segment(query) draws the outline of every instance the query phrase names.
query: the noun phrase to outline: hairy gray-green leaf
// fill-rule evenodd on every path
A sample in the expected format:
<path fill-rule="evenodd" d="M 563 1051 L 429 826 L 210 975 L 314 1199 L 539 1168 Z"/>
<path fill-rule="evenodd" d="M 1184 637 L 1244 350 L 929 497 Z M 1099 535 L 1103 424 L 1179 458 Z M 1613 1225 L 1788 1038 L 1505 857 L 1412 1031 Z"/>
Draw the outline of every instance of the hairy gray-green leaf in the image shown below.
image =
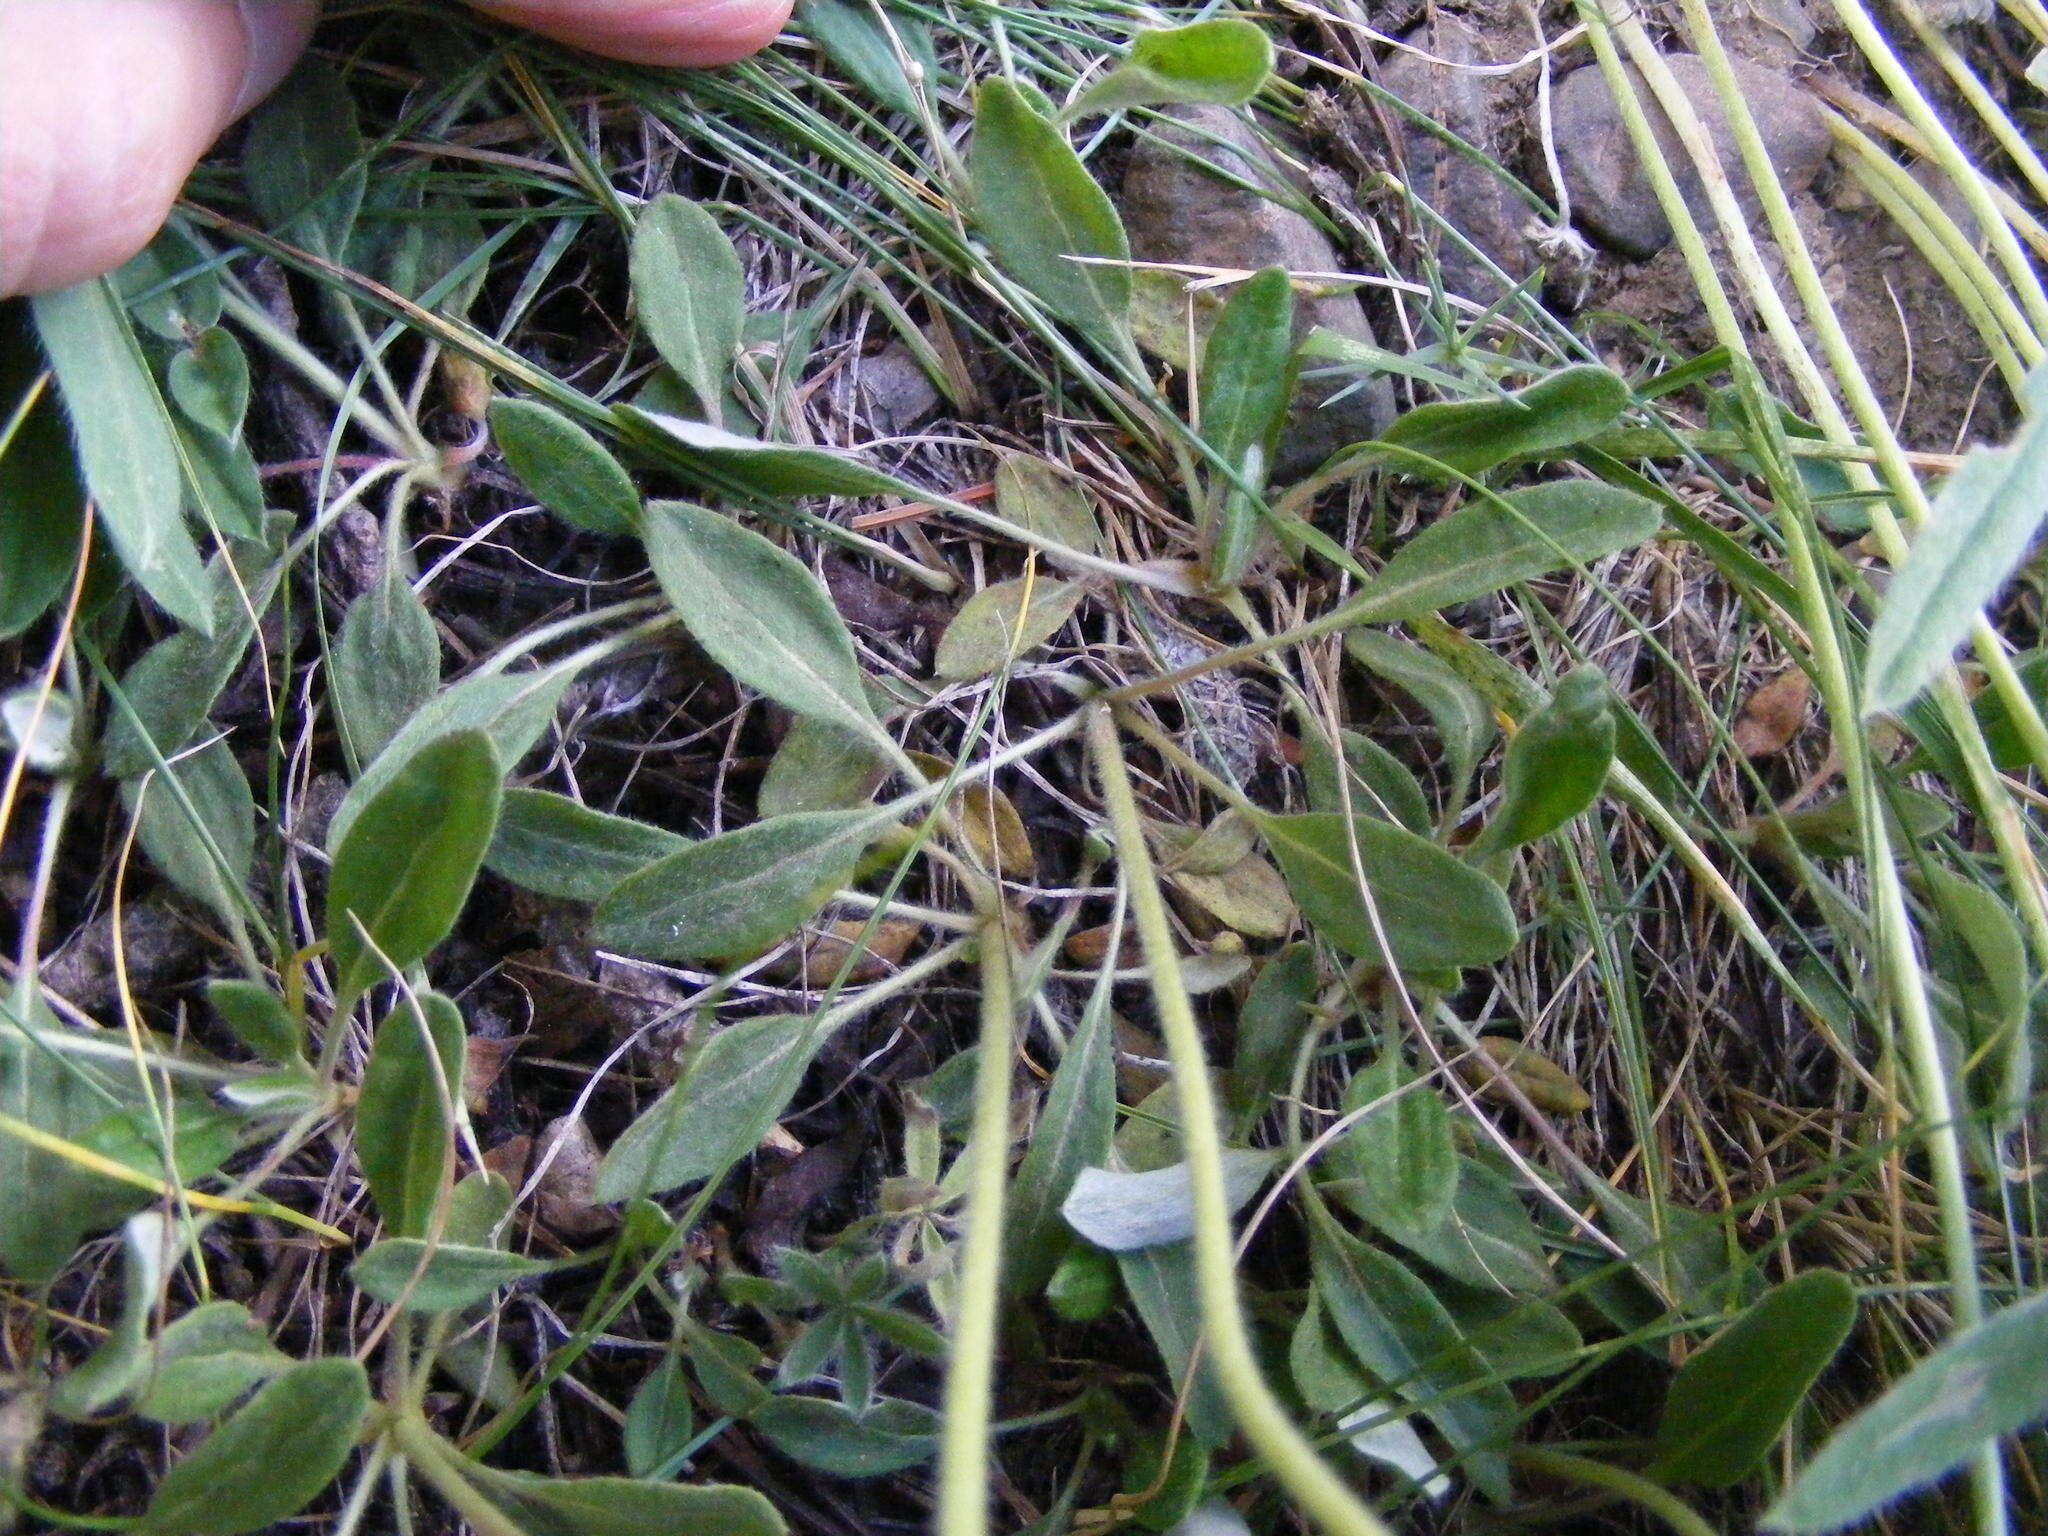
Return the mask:
<path fill-rule="evenodd" d="M 1186 1162 L 1167 1167 L 1139 1172 L 1121 1172 L 1093 1166 L 1080 1171 L 1061 1206 L 1062 1217 L 1084 1238 L 1102 1248 L 1119 1253 L 1183 1242 L 1194 1236 L 1193 1182 Z M 1224 1185 L 1232 1215 L 1255 1195 L 1273 1166 L 1274 1154 L 1268 1151 L 1231 1148 L 1222 1153 Z"/>
<path fill-rule="evenodd" d="M 1114 206 L 1056 126 L 1036 110 L 1014 82 L 992 78 L 979 86 L 969 161 L 977 228 L 1001 268 L 1058 318 L 1076 326 L 1105 348 L 1127 350 L 1131 284 L 1128 240 Z M 1074 256 L 1108 259 L 1103 265 L 1071 261 Z"/>
<path fill-rule="evenodd" d="M 1857 1319 L 1857 1294 L 1848 1280 L 1834 1271 L 1814 1269 L 1772 1289 L 1688 1360 L 1668 1390 L 1650 1474 L 1660 1480 L 1729 1488 L 1742 1480 L 1765 1456 L 1847 1336 Z"/>
<path fill-rule="evenodd" d="M 748 1420 L 782 1452 L 805 1465 L 839 1478 L 882 1477 L 929 1460 L 937 1447 L 938 1414 L 929 1407 L 899 1399 L 883 1399 L 859 1415 L 834 1400 L 788 1394 L 770 1399 Z"/>
<path fill-rule="evenodd" d="M 1138 34 L 1123 62 L 1088 89 L 1070 110 L 1074 116 L 1144 105 L 1203 102 L 1235 107 L 1250 102 L 1273 71 L 1274 49 L 1263 29 L 1240 17 L 1215 17 L 1176 28 L 1149 28 Z"/>
<path fill-rule="evenodd" d="M 607 1154 L 598 1176 L 598 1195 L 606 1201 L 656 1194 L 717 1175 L 750 1152 L 770 1132 L 789 1103 L 830 1029 L 811 1016 L 781 1015 L 739 1021 L 716 1032 L 695 1055 L 681 1080 L 639 1116 Z"/>
<path fill-rule="evenodd" d="M 128 573 L 164 610 L 194 630 L 210 634 L 215 623 L 211 588 L 198 547 L 182 519 L 183 477 L 177 442 L 164 404 L 109 283 L 101 279 L 37 297 L 30 302 L 42 345 L 58 382 L 70 421 L 78 464 L 104 530 Z"/>
<path fill-rule="evenodd" d="M 597 901 L 630 875 L 690 845 L 688 839 L 660 827 L 598 811 L 562 795 L 534 789 L 507 790 L 499 822 L 485 862 L 492 872 L 532 891 L 565 900 Z"/>
<path fill-rule="evenodd" d="M 826 899 L 851 878 L 862 852 L 886 824 L 872 810 L 809 813 L 779 817 L 690 845 L 621 882 L 598 903 L 592 932 L 599 944 L 644 958 L 673 961 L 748 956 L 781 939 L 817 911 Z"/>
<path fill-rule="evenodd" d="M 1394 755 L 1367 736 L 1345 728 L 1339 732 L 1343 764 L 1329 747 L 1318 723 L 1306 720 L 1302 731 L 1304 776 L 1310 810 L 1342 814 L 1346 808 L 1343 792 L 1349 777 L 1349 812 L 1390 821 L 1420 835 L 1428 835 L 1433 825 L 1428 801 L 1413 774 Z"/>
<path fill-rule="evenodd" d="M 461 1474 L 525 1536 L 678 1536 L 784 1536 L 784 1521 L 765 1497 L 751 1489 L 728 1485 L 647 1481 L 618 1477 L 550 1478 L 467 1463 Z"/>
<path fill-rule="evenodd" d="M 662 357 L 692 391 L 706 419 L 716 420 L 721 412 L 727 376 L 740 343 L 744 318 L 745 274 L 736 250 L 713 216 L 700 205 L 674 194 L 661 194 L 640 211 L 632 239 L 630 267 L 634 301 L 642 325 Z"/>
<path fill-rule="evenodd" d="M 1512 950 L 1519 934 L 1515 916 L 1500 885 L 1435 845 L 1399 827 L 1366 817 L 1343 818 L 1326 812 L 1261 818 L 1259 824 L 1304 916 L 1326 940 L 1359 959 L 1380 961 L 1390 952 L 1393 963 L 1405 969 L 1435 970 L 1490 963 Z M 1353 868 L 1352 838 L 1374 904 L 1368 912 Z M 1387 942 L 1383 951 L 1372 917 L 1376 915 Z"/>
<path fill-rule="evenodd" d="M 1333 1153 L 1332 1165 L 1357 1180 L 1354 1205 L 1374 1226 L 1391 1233 L 1433 1233 L 1449 1219 L 1457 1192 L 1459 1169 L 1454 1131 L 1447 1105 L 1436 1091 L 1413 1075 L 1395 1049 L 1389 1049 L 1370 1067 L 1354 1075 L 1343 1100 L 1347 1113 L 1377 1102 L 1379 1106 L 1354 1125 Z"/>
<path fill-rule="evenodd" d="M 1887 1392 L 1839 1428 L 1763 1517 L 1764 1530 L 1803 1534 L 1835 1531 L 1864 1519 L 1909 1490 L 1929 1484 L 1972 1458 L 1996 1437 L 2013 1433 L 2048 1416 L 2048 1294 L 2038 1293 L 1962 1331 L 1893 1384 Z"/>
<path fill-rule="evenodd" d="M 1375 444 L 1362 445 L 1352 453 L 1385 457 L 1400 473 L 1437 474 L 1435 466 L 1473 477 L 1515 458 L 1558 453 L 1614 426 L 1629 403 L 1628 384 L 1604 366 L 1586 364 L 1564 368 L 1502 398 L 1433 402 L 1416 407 L 1392 423 L 1379 441 L 1409 451 L 1382 455 Z M 1424 464 L 1410 454 L 1434 462 Z"/>
<path fill-rule="evenodd" d="M 905 68 L 905 59 L 915 67 L 928 89 L 936 89 L 938 69 L 929 24 L 919 17 L 867 0 L 797 0 L 794 17 L 801 32 L 825 51 L 827 57 L 884 106 L 914 117 L 919 111 L 915 88 Z"/>
<path fill-rule="evenodd" d="M 504 770 L 513 768 L 549 726 L 562 695 L 578 668 L 573 658 L 541 671 L 475 673 L 440 691 L 407 720 L 382 753 L 365 768 L 336 811 L 328 832 L 328 849 L 336 852 L 366 805 L 383 791 L 422 750 L 445 737 L 469 730 L 486 733 Z"/>
<path fill-rule="evenodd" d="M 1112 1144 L 1116 1104 L 1111 972 L 1104 969 L 1056 1070 L 1033 1134 L 1016 1171 L 1006 1215 L 1009 1234 L 1004 1249 L 1006 1289 L 1013 1295 L 1027 1295 L 1046 1287 L 1066 1241 L 1060 1227 L 1059 1209 L 1082 1169 L 1106 1163 Z"/>
<path fill-rule="evenodd" d="M 455 1002 L 440 993 L 420 994 L 418 1011 L 404 998 L 379 1025 L 354 1112 L 357 1160 L 387 1232 L 395 1236 L 421 1236 L 428 1232 L 447 1177 L 453 1137 L 450 1109 L 461 1104 L 466 1038 L 463 1018 Z"/>
<path fill-rule="evenodd" d="M 1199 394 L 1201 437 L 1230 473 L 1214 472 L 1206 503 L 1206 554 L 1211 582 L 1220 587 L 1236 586 L 1246 574 L 1261 525 L 1257 506 L 1293 399 L 1295 380 L 1292 279 L 1283 268 L 1263 269 L 1236 289 L 1214 322 L 1203 352 Z M 1246 26 L 1265 47 L 1264 35 L 1245 23 L 1225 20 L 1196 26 Z"/>
<path fill-rule="evenodd" d="M 1656 534 L 1661 515 L 1655 502 L 1630 491 L 1586 480 L 1561 480 L 1507 493 L 1498 500 L 1478 500 L 1424 529 L 1400 548 L 1381 571 L 1344 608 L 1354 622 L 1383 624 L 1411 619 L 1555 572 L 1591 563 L 1641 544 Z"/>
<path fill-rule="evenodd" d="M 193 337 L 188 345 L 175 354 L 166 368 L 166 384 L 173 399 L 192 422 L 227 438 L 240 433 L 250 396 L 250 375 L 246 356 L 232 333 L 220 326 L 212 326 Z"/>
<path fill-rule="evenodd" d="M 339 720 L 360 764 L 372 762 L 434 695 L 440 684 L 441 666 L 439 633 L 423 602 L 402 574 L 388 567 L 380 579 L 349 606 L 333 649 L 329 678 Z"/>
<path fill-rule="evenodd" d="M 1187 1398 L 1187 1428 L 1198 1440 L 1213 1447 L 1227 1443 L 1235 1428 L 1232 1411 L 1215 1376 L 1213 1359 L 1205 1349 L 1197 1362 L 1196 1347 L 1202 1336 L 1201 1312 L 1191 1245 L 1179 1244 L 1118 1254 L 1116 1260 L 1123 1284 L 1166 1366 L 1177 1394 L 1184 1389 L 1191 1368 L 1196 1376 Z"/>
<path fill-rule="evenodd" d="M 419 1237 L 394 1237 L 375 1243 L 350 1268 L 350 1277 L 359 1288 L 378 1301 L 426 1313 L 458 1310 L 484 1301 L 504 1286 L 547 1271 L 548 1263 L 495 1248 L 452 1243 L 431 1244 Z"/>
<path fill-rule="evenodd" d="M 554 408 L 534 401 L 502 398 L 493 403 L 488 416 L 494 438 L 507 463 L 541 505 L 571 525 L 600 534 L 625 537 L 639 531 L 640 498 L 625 470 L 594 436 Z"/>
<path fill-rule="evenodd" d="M 1040 577 L 1033 579 L 1018 578 L 990 585 L 967 599 L 941 636 L 936 649 L 935 670 L 942 679 L 970 679 L 998 673 L 1014 659 L 1045 643 L 1067 622 L 1086 592 L 1078 583 Z"/>
<path fill-rule="evenodd" d="M 1407 694 L 1428 714 L 1443 743 L 1455 800 L 1462 798 L 1464 786 L 1497 732 L 1495 718 L 1480 695 L 1439 656 L 1392 635 L 1366 628 L 1346 633 L 1345 650 L 1360 665 Z"/>
<path fill-rule="evenodd" d="M 756 805 L 763 819 L 799 813 L 853 809 L 869 803 L 888 773 L 887 762 L 868 741 L 829 721 L 799 715 L 778 746 L 763 776 Z"/>
<path fill-rule="evenodd" d="M 267 1529 L 303 1509 L 342 1470 L 371 1402 L 364 1368 L 353 1359 L 322 1359 L 295 1364 L 277 1374 L 247 1403 L 164 1475 L 143 1515 L 139 1529 L 147 1536 L 242 1536 Z"/>
<path fill-rule="evenodd" d="M 1944 666 L 2024 559 L 2048 513 L 2048 413 L 2042 412 L 2043 376 L 2037 373 L 2029 383 L 2035 406 L 2012 441 L 2000 448 L 1978 448 L 1966 456 L 1935 497 L 1930 517 L 1886 591 L 1870 633 L 1865 657 L 1865 716 L 1899 710 L 1919 694 Z"/>
<path fill-rule="evenodd" d="M 137 819 L 138 838 L 152 863 L 179 890 L 227 918 L 240 918 L 253 875 L 257 810 L 247 778 L 225 740 L 217 740 L 173 760 L 167 771 L 122 785 L 123 799 Z"/>
<path fill-rule="evenodd" d="M 160 1423 L 178 1425 L 202 1422 L 226 1411 L 251 1388 L 293 1364 L 242 1304 L 228 1300 L 204 1304 L 166 1326 L 156 1342 L 155 1353 L 141 1391 L 132 1404 L 133 1412 Z"/>
<path fill-rule="evenodd" d="M 64 590 L 76 568 L 86 516 L 86 495 L 56 392 L 40 385 L 44 365 L 31 337 L 26 305 L 0 302 L 0 420 L 13 420 L 13 430 L 0 449 L 0 640 L 11 639 L 35 621 Z M 30 390 L 39 390 L 32 407 L 16 421 L 16 413 L 29 402 Z"/>
<path fill-rule="evenodd" d="M 325 929 L 336 971 L 337 1008 L 341 1010 L 388 973 L 421 961 L 452 929 L 476 877 L 498 821 L 503 774 L 489 738 L 482 731 L 463 731 L 437 740 L 420 751 L 364 807 L 337 848 L 329 880 Z"/>
<path fill-rule="evenodd" d="M 802 715 L 824 719 L 869 739 L 879 733 L 849 633 L 820 582 L 803 564 L 765 538 L 725 516 L 685 502 L 657 502 L 648 506 L 644 534 L 651 562 L 664 591 L 698 644 L 737 680 Z"/>
<path fill-rule="evenodd" d="M 681 1353 L 670 1352 L 661 1361 L 634 1392 L 625 1417 L 623 1447 L 628 1471 L 635 1477 L 655 1476 L 690 1446 L 696 1432 L 695 1412 Z"/>
<path fill-rule="evenodd" d="M 287 1063 L 299 1060 L 303 1054 L 304 1030 L 275 988 L 258 982 L 225 978 L 207 982 L 207 999 L 233 1033 L 256 1054 L 272 1062 Z"/>
<path fill-rule="evenodd" d="M 994 479 L 997 510 L 1004 519 L 1066 547 L 1086 553 L 1100 553 L 1103 536 L 1093 507 L 1079 484 L 1046 460 L 1022 453 L 1005 453 L 1000 457 Z"/>
<path fill-rule="evenodd" d="M 1503 1384 L 1475 1385 L 1491 1373 L 1426 1284 L 1393 1256 L 1336 1229 L 1333 1221 L 1317 1225 L 1312 1241 L 1313 1273 L 1318 1296 L 1341 1337 L 1379 1381 L 1417 1405 L 1463 1456 L 1472 1481 L 1491 1499 L 1503 1502 L 1509 1493 L 1503 1452 L 1515 1442 L 1519 1415 L 1513 1396 Z"/>

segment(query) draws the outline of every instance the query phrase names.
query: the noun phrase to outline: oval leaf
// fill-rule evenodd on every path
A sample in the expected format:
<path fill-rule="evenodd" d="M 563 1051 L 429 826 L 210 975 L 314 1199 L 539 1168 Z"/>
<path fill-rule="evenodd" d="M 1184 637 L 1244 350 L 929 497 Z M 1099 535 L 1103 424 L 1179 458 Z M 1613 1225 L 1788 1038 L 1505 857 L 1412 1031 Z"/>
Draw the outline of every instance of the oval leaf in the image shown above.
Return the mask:
<path fill-rule="evenodd" d="M 935 669 L 938 677 L 960 681 L 998 673 L 1018 657 L 1048 641 L 1070 617 L 1086 592 L 1077 583 L 1041 578 L 1020 578 L 991 585 L 968 598 L 942 635 L 936 648 Z"/>
<path fill-rule="evenodd" d="M 594 436 L 559 412 L 538 402 L 500 398 L 490 407 L 489 422 L 494 437 L 509 466 L 540 504 L 569 524 L 599 534 L 623 536 L 637 532 L 641 501 L 625 470 Z"/>
<path fill-rule="evenodd" d="M 463 731 L 440 739 L 420 751 L 365 806 L 336 851 L 328 889 L 326 929 L 337 974 L 337 1013 L 392 969 L 401 969 L 421 961 L 452 929 L 476 877 L 496 826 L 502 791 L 502 773 L 489 738 L 479 731 Z"/>
<path fill-rule="evenodd" d="M 1071 110 L 1076 115 L 1154 104 L 1203 103 L 1236 106 L 1250 102 L 1272 73 L 1274 55 L 1271 42 L 1261 28 L 1243 18 L 1219 17 L 1180 27 L 1149 29 L 1137 35 L 1124 62 L 1089 89 Z"/>
<path fill-rule="evenodd" d="M 279 1373 L 244 1406 L 163 1477 L 143 1516 L 140 1528 L 150 1536 L 238 1536 L 263 1530 L 297 1513 L 324 1489 L 343 1467 L 371 1401 L 363 1366 L 349 1358 L 303 1362 Z"/>
<path fill-rule="evenodd" d="M 1230 473 L 1213 473 L 1205 543 L 1211 581 L 1218 586 L 1236 586 L 1248 568 L 1261 522 L 1256 499 L 1262 492 L 1294 394 L 1293 293 L 1289 273 L 1278 267 L 1263 270 L 1236 289 L 1214 323 L 1203 352 L 1200 392 L 1201 437 Z"/>
<path fill-rule="evenodd" d="M 979 87 L 969 162 L 977 227 L 1000 267 L 1054 314 L 1107 345 L 1127 335 L 1132 279 L 1128 266 L 1075 262 L 1073 256 L 1107 258 L 1110 263 L 1128 262 L 1131 250 L 1117 211 L 1058 128 L 1038 112 L 1015 83 L 993 78 Z"/>
<path fill-rule="evenodd" d="M 775 818 L 685 847 L 623 881 L 598 903 L 592 933 L 600 945 L 644 958 L 671 961 L 750 956 L 782 938 L 817 911 L 833 892 L 848 882 L 865 847 L 889 823 L 868 810 L 800 814 Z"/>
<path fill-rule="evenodd" d="M 1650 1474 L 1664 1481 L 1728 1488 L 1740 1481 L 1762 1460 L 1847 1336 L 1857 1317 L 1857 1298 L 1851 1282 L 1835 1272 L 1816 1269 L 1772 1289 L 1689 1359 L 1669 1388 Z"/>
<path fill-rule="evenodd" d="M 501 815 L 485 861 L 494 874 L 537 893 L 565 900 L 597 901 L 628 876 L 690 845 L 688 839 L 665 829 L 593 809 L 563 795 L 532 789 L 512 789 L 505 792 Z"/>
<path fill-rule="evenodd" d="M 409 582 L 395 570 L 387 570 L 383 577 L 349 606 L 334 646 L 329 676 L 338 717 L 358 764 L 375 759 L 406 724 L 433 697 L 441 682 L 440 635 L 429 612 Z"/>
<path fill-rule="evenodd" d="M 668 598 L 699 645 L 735 679 L 800 714 L 823 719 L 872 738 L 878 732 L 849 633 L 824 588 L 808 568 L 767 539 L 724 516 L 682 501 L 649 504 L 644 533 L 650 560 Z"/>
<path fill-rule="evenodd" d="M 1191 1177 L 1186 1163 L 1142 1172 L 1121 1172 L 1093 1166 L 1079 1172 L 1060 1212 L 1072 1228 L 1094 1245 L 1117 1253 L 1186 1241 L 1193 1236 L 1195 1220 Z M 1227 1149 L 1222 1154 L 1223 1179 L 1232 1215 L 1256 1194 L 1276 1159 L 1270 1151 Z"/>
<path fill-rule="evenodd" d="M 1519 934 L 1513 912 L 1499 884 L 1426 840 L 1383 821 L 1354 816 L 1349 824 L 1394 964 L 1405 969 L 1436 970 L 1490 963 L 1512 950 Z M 1359 891 L 1344 819 L 1332 813 L 1261 817 L 1260 826 L 1304 916 L 1325 939 L 1356 958 L 1379 962 L 1385 958 Z"/>
<path fill-rule="evenodd" d="M 1614 757 L 1616 730 L 1605 673 L 1589 663 L 1560 680 L 1550 702 L 1530 716 L 1508 746 L 1503 767 L 1503 789 L 1500 807 L 1473 846 L 1473 852 L 1484 853 L 1519 846 L 1548 835 L 1588 808 L 1597 799 Z"/>
<path fill-rule="evenodd" d="M 1379 440 L 1410 451 L 1389 457 L 1400 472 L 1426 475 L 1436 473 L 1433 464 L 1465 476 L 1477 476 L 1512 459 L 1558 453 L 1612 428 L 1629 403 L 1629 386 L 1606 367 L 1588 364 L 1564 368 L 1500 399 L 1433 402 L 1416 407 L 1393 422 Z M 1375 446 L 1366 444 L 1358 452 L 1373 454 Z M 1411 454 L 1434 462 L 1420 463 Z"/>
<path fill-rule="evenodd" d="M 461 1104 L 466 1050 L 464 1022 L 457 1004 L 440 993 L 421 994 L 418 1011 L 405 999 L 380 1023 L 364 1073 L 355 1111 L 356 1157 L 388 1233 L 400 1236 L 422 1236 L 428 1231 L 449 1173 L 453 1133 L 449 1108 Z"/>
<path fill-rule="evenodd" d="M 640 322 L 664 360 L 690 388 L 707 420 L 720 417 L 728 372 L 739 347 L 744 320 L 745 273 L 733 245 L 713 217 L 699 205 L 675 194 L 662 194 L 642 209 L 634 229 L 630 260 L 632 290 Z"/>
<path fill-rule="evenodd" d="M 350 1268 L 350 1277 L 365 1293 L 382 1302 L 422 1312 L 450 1311 L 480 1303 L 504 1286 L 549 1270 L 548 1263 L 495 1248 L 446 1243 L 431 1244 L 420 1238 L 400 1237 L 374 1243 Z"/>

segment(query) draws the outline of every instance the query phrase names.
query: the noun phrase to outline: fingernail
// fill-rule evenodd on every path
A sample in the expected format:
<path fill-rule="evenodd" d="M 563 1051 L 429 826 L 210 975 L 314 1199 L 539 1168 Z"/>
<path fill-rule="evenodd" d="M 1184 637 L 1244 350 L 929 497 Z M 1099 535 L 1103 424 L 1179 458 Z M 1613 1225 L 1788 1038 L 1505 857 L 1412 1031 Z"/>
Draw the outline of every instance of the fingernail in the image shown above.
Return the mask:
<path fill-rule="evenodd" d="M 318 17 L 319 0 L 237 0 L 249 43 L 243 85 L 232 112 L 237 118 L 269 94 L 290 70 L 309 39 Z"/>

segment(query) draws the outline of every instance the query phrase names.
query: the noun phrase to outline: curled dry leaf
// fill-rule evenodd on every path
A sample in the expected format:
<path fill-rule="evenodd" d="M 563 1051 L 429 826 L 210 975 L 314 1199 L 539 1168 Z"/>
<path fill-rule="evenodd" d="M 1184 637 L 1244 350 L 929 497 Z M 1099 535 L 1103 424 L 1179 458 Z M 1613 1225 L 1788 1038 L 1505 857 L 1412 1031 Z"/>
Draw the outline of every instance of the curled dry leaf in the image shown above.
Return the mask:
<path fill-rule="evenodd" d="M 1137 954 L 1139 942 L 1135 930 L 1127 926 L 1119 943 L 1114 924 L 1104 924 L 1076 931 L 1069 935 L 1063 946 L 1063 955 L 1071 964 L 1084 968 L 1093 968 L 1101 965 L 1108 959 L 1112 946 L 1116 946 L 1120 961 Z"/>
<path fill-rule="evenodd" d="M 962 786 L 952 802 L 956 820 L 976 860 L 1005 879 L 1028 880 L 1036 874 L 1036 854 L 1022 818 L 1005 793 L 981 780 Z M 943 757 L 913 751 L 908 755 L 929 781 L 940 782 L 953 772 L 953 764 Z"/>
<path fill-rule="evenodd" d="M 463 1078 L 464 1101 L 472 1116 L 481 1116 L 487 1112 L 489 1095 L 505 1065 L 527 1040 L 526 1036 L 490 1038 L 470 1033 L 464 1040 L 465 1068 Z"/>
<path fill-rule="evenodd" d="M 1285 881 L 1271 863 L 1254 851 L 1218 873 L 1182 872 L 1169 877 L 1174 889 L 1228 928 L 1251 939 L 1277 939 L 1285 937 L 1294 927 L 1296 911 Z"/>
<path fill-rule="evenodd" d="M 822 933 L 805 935 L 799 947 L 779 960 L 773 972 L 778 979 L 814 990 L 830 987 L 851 955 L 855 957 L 845 979 L 848 985 L 865 985 L 894 972 L 924 930 L 919 923 L 903 920 L 886 920 L 874 924 L 871 933 L 866 920 L 852 919 L 834 923 Z"/>
<path fill-rule="evenodd" d="M 1754 759 L 1772 756 L 1784 750 L 1797 736 L 1805 723 L 1812 690 L 1808 675 L 1795 666 L 1753 691 L 1733 729 L 1734 745 L 1747 758 Z"/>
<path fill-rule="evenodd" d="M 1502 1102 L 1507 1096 L 1496 1079 L 1495 1067 L 1507 1076 L 1537 1108 L 1551 1114 L 1579 1115 L 1591 1108 L 1592 1098 L 1576 1079 L 1549 1058 L 1522 1043 L 1492 1035 L 1479 1041 L 1480 1051 L 1492 1064 L 1470 1057 L 1459 1060 L 1454 1068 L 1478 1096 Z"/>

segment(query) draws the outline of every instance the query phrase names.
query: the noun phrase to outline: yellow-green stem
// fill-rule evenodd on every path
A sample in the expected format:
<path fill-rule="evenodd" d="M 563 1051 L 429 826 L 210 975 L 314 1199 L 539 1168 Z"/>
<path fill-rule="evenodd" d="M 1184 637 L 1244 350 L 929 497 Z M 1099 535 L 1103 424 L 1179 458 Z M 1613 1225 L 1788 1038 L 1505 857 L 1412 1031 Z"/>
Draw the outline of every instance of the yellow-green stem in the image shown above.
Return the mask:
<path fill-rule="evenodd" d="M 1123 870 L 1173 1074 L 1195 1215 L 1194 1259 L 1205 1337 L 1218 1383 L 1246 1437 L 1298 1505 L 1328 1536 L 1391 1536 L 1386 1527 L 1315 1450 L 1265 1383 L 1247 1330 L 1238 1294 L 1229 1207 L 1223 1179 L 1217 1105 L 1199 1030 L 1180 973 L 1172 927 L 1144 838 L 1143 824 L 1111 712 L 1102 707 L 1089 720 L 1090 749 Z"/>

